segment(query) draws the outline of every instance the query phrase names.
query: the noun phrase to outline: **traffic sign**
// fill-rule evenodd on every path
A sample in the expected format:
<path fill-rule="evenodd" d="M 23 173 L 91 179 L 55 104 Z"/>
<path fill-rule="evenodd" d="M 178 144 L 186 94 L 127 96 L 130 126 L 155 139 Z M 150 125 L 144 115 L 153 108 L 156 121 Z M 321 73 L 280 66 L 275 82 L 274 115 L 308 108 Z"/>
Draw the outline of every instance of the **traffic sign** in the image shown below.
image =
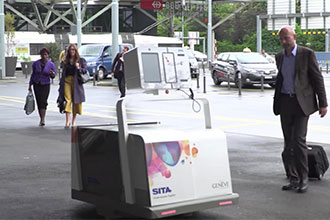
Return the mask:
<path fill-rule="evenodd" d="M 141 8 L 146 9 L 150 9 L 159 10 L 163 9 L 163 0 L 141 0 Z"/>

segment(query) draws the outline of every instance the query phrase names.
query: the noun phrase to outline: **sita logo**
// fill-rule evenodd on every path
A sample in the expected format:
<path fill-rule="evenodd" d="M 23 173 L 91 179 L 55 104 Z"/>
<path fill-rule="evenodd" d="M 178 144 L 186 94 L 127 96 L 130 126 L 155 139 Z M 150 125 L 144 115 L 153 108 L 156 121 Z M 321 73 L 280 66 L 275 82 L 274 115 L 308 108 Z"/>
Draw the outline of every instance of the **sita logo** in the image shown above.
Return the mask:
<path fill-rule="evenodd" d="M 154 188 L 152 189 L 153 195 L 163 194 L 170 193 L 173 191 L 168 187 L 161 187 L 159 188 Z"/>

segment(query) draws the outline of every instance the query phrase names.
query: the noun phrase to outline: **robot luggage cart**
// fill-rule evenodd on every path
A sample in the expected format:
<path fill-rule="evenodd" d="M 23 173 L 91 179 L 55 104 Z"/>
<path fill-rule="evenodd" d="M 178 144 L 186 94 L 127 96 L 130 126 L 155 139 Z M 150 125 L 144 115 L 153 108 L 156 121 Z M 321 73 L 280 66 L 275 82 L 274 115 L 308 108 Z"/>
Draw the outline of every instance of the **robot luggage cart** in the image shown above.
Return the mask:
<path fill-rule="evenodd" d="M 137 102 L 137 98 L 128 97 L 118 100 L 116 108 L 118 124 L 84 126 L 80 126 L 72 129 L 72 198 L 94 204 L 99 214 L 109 218 L 127 215 L 151 219 L 167 217 L 222 206 L 236 204 L 239 197 L 237 193 L 233 193 L 232 188 L 227 146 L 225 134 L 220 130 L 212 129 L 209 105 L 207 99 L 197 99 L 203 103 L 205 129 L 186 129 L 176 126 L 165 126 L 158 122 L 142 123 L 127 123 L 126 103 Z M 166 99 L 152 98 L 146 94 L 142 100 L 153 101 L 174 101 L 174 99 Z M 144 50 L 135 49 L 135 54 L 142 54 Z M 150 62 L 150 49 L 147 56 Z M 130 59 L 125 56 L 125 63 Z"/>

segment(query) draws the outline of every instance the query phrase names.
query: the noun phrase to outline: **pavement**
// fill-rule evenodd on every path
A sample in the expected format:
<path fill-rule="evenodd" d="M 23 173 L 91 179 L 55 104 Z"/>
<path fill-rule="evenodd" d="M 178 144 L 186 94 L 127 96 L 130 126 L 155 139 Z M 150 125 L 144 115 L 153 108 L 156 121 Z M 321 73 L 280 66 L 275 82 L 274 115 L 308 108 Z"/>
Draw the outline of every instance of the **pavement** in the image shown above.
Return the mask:
<path fill-rule="evenodd" d="M 54 108 L 47 111 L 46 127 L 38 127 L 38 118 L 37 114 L 26 116 L 23 111 L 24 97 L 27 87 L 27 79 L 18 72 L 16 79 L 0 80 L 0 177 L 0 219 L 104 219 L 97 212 L 95 206 L 71 199 L 70 161 L 71 157 L 71 131 L 64 129 L 64 115 L 60 115 Z M 287 192 L 281 191 L 281 186 L 287 182 L 280 156 L 284 140 L 277 138 L 230 132 L 226 132 L 228 145 L 233 191 L 240 195 L 239 203 L 235 205 L 201 211 L 169 218 L 168 219 L 302 219 L 330 219 L 329 203 L 330 199 L 330 173 L 326 173 L 321 181 L 310 181 L 310 186 L 308 192 L 304 194 L 299 194 L 292 191 Z M 116 99 L 119 94 L 115 86 L 106 91 L 114 91 L 111 97 L 105 96 L 103 88 L 96 89 L 95 93 L 99 96 L 100 102 L 109 103 Z M 99 124 L 104 123 L 105 119 L 91 114 L 87 114 L 79 119 L 80 124 Z M 329 156 L 330 154 L 330 144 L 322 144 Z M 90 82 L 84 89 L 88 90 L 93 87 Z M 11 99 L 10 95 L 19 96 L 23 98 Z M 4 93 L 12 86 L 11 94 Z M 56 97 L 56 92 L 50 96 L 53 101 Z M 115 119 L 109 117 L 107 122 Z"/>

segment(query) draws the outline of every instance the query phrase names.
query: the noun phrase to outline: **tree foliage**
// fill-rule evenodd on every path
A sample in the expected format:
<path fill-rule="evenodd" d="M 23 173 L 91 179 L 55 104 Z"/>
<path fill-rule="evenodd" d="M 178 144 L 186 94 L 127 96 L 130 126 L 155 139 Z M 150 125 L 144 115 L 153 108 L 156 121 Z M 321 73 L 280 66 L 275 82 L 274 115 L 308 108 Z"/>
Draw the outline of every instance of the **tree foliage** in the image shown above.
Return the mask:
<path fill-rule="evenodd" d="M 214 30 L 217 44 L 217 52 L 236 51 L 242 51 L 245 47 L 249 47 L 252 51 L 256 51 L 257 36 L 256 35 L 256 16 L 258 15 L 267 14 L 267 2 L 251 2 L 241 10 L 233 15 L 231 14 L 247 3 L 232 3 L 214 4 L 212 10 L 213 13 L 212 17 L 214 25 L 221 21 L 225 21 Z M 300 23 L 300 19 L 296 19 L 297 25 L 296 23 L 297 44 L 299 45 L 308 47 L 316 51 L 325 51 L 325 34 L 305 34 L 306 30 L 301 30 Z M 277 31 L 268 31 L 266 20 L 262 20 L 262 48 L 268 53 L 274 54 L 282 50 L 277 33 Z M 199 31 L 201 37 L 207 37 L 207 29 L 198 22 L 194 20 L 190 20 L 190 22 L 184 24 L 185 37 L 188 31 Z M 158 28 L 158 34 L 164 36 L 168 36 L 169 29 L 159 25 Z M 168 17 L 166 9 L 159 13 L 158 14 L 158 20 Z M 174 17 L 174 26 L 181 24 L 181 17 Z M 202 43 L 199 45 L 194 45 L 196 50 L 202 51 Z M 206 15 L 200 14 L 197 18 L 202 21 Z M 296 1 L 298 14 L 300 7 L 300 0 Z M 313 30 L 312 33 L 315 31 L 317 33 L 325 30 Z M 169 20 L 165 23 L 169 26 Z"/>
<path fill-rule="evenodd" d="M 59 56 L 61 52 L 61 48 L 59 44 L 57 43 L 52 42 L 44 44 L 44 47 L 49 49 L 50 52 L 49 57 L 51 60 L 51 61 L 55 63 L 56 62 L 59 60 Z"/>
<path fill-rule="evenodd" d="M 15 33 L 15 25 L 14 27 L 15 17 L 11 13 L 7 12 L 6 11 L 5 18 L 5 23 L 6 41 L 7 47 L 6 52 L 7 56 L 9 56 L 11 51 L 11 49 L 14 44 L 13 39 L 14 41 Z"/>

